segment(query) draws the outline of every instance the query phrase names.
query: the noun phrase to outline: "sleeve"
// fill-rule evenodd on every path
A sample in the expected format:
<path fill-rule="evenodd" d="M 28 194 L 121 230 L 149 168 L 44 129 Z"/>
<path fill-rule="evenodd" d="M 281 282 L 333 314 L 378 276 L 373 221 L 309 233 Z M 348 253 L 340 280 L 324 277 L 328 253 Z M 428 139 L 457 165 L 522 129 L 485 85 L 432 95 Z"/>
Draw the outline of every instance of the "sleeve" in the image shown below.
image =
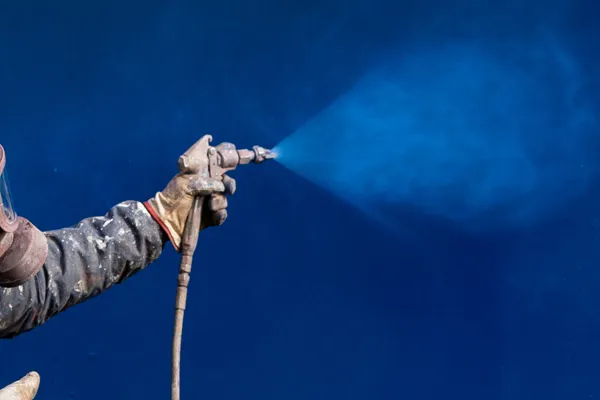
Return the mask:
<path fill-rule="evenodd" d="M 0 338 L 11 338 L 30 330 L 42 324 L 50 318 L 73 305 L 81 303 L 103 292 L 115 284 L 122 282 L 155 261 L 160 255 L 168 238 L 160 226 L 153 218 L 141 202 L 128 201 L 116 205 L 103 217 L 94 217 L 85 219 L 73 227 L 46 232 L 49 250 L 44 266 L 36 276 L 21 286 L 13 288 L 0 288 Z"/>

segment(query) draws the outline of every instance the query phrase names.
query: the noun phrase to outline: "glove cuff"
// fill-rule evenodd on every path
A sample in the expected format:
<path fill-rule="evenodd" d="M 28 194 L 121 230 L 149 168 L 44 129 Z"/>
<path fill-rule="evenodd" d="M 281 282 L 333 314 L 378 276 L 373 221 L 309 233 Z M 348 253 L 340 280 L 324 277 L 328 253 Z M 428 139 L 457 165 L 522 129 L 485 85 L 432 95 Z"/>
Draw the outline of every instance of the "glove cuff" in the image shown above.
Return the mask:
<path fill-rule="evenodd" d="M 170 241 L 177 252 L 181 252 L 180 245 L 181 241 L 181 237 L 177 231 L 168 220 L 163 219 L 160 215 L 164 215 L 164 211 L 159 201 L 158 202 L 156 198 L 152 198 L 147 201 L 143 203 L 145 207 L 153 218 L 161 227 L 168 236 Z"/>

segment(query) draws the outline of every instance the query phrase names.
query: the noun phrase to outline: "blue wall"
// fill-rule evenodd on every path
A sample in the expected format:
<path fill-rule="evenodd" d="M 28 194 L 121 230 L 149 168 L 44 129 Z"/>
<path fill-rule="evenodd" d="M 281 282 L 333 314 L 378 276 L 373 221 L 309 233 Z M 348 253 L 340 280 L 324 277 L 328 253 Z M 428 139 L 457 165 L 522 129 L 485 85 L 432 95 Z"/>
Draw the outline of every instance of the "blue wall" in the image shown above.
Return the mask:
<path fill-rule="evenodd" d="M 415 214 L 398 217 L 419 234 L 401 240 L 331 194 L 275 164 L 237 170 L 238 191 L 230 203 L 230 217 L 225 226 L 202 234 L 192 278 L 183 342 L 182 385 L 184 399 L 523 399 L 585 399 L 600 396 L 600 313 L 600 274 L 597 270 L 600 257 L 600 192 L 594 184 L 559 213 L 525 230 L 474 235 L 464 234 L 449 222 Z M 22 1 L 0 7 L 0 140 L 8 152 L 8 170 L 17 211 L 45 230 L 68 226 L 126 199 L 145 200 L 163 187 L 176 171 L 176 157 L 204 133 L 211 132 L 217 142 L 227 140 L 242 146 L 273 146 L 351 87 L 387 50 L 455 39 L 494 38 L 516 42 L 542 27 L 559 34 L 580 61 L 586 78 L 585 96 L 597 100 L 599 13 L 592 1 L 557 2 L 471 2 L 295 1 L 72 1 Z M 178 257 L 169 247 L 162 258 L 144 273 L 82 306 L 72 308 L 40 328 L 13 341 L 0 341 L 0 380 L 7 383 L 34 368 L 43 376 L 39 399 L 169 398 L 172 316 Z"/>

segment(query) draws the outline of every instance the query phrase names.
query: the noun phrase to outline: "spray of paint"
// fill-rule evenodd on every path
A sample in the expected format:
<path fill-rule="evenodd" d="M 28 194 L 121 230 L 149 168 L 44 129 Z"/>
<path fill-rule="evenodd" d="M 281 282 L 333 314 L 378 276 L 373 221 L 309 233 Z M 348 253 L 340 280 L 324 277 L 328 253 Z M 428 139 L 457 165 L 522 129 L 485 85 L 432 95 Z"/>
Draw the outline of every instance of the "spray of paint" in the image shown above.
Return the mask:
<path fill-rule="evenodd" d="M 591 102 L 581 96 L 582 80 L 575 61 L 551 41 L 544 43 L 512 45 L 506 50 L 473 44 L 457 44 L 404 54 L 367 74 L 354 88 L 275 147 L 281 163 L 286 167 L 345 198 L 361 208 L 372 210 L 375 204 L 406 205 L 428 214 L 438 215 L 470 227 L 497 228 L 499 224 L 513 226 L 536 221 L 584 190 L 598 170 L 598 158 L 593 150 L 597 144 L 598 132 Z"/>

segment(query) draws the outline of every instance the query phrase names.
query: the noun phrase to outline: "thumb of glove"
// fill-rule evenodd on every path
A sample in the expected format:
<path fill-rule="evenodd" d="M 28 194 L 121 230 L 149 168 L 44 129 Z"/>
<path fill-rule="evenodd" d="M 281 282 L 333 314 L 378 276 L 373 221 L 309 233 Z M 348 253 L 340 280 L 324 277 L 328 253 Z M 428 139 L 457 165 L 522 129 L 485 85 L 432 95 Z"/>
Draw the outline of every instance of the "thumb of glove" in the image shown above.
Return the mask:
<path fill-rule="evenodd" d="M 0 390 L 0 400 L 33 400 L 35 397 L 38 391 L 40 383 L 40 377 L 38 373 L 34 371 L 32 371 L 22 378 Z"/>

